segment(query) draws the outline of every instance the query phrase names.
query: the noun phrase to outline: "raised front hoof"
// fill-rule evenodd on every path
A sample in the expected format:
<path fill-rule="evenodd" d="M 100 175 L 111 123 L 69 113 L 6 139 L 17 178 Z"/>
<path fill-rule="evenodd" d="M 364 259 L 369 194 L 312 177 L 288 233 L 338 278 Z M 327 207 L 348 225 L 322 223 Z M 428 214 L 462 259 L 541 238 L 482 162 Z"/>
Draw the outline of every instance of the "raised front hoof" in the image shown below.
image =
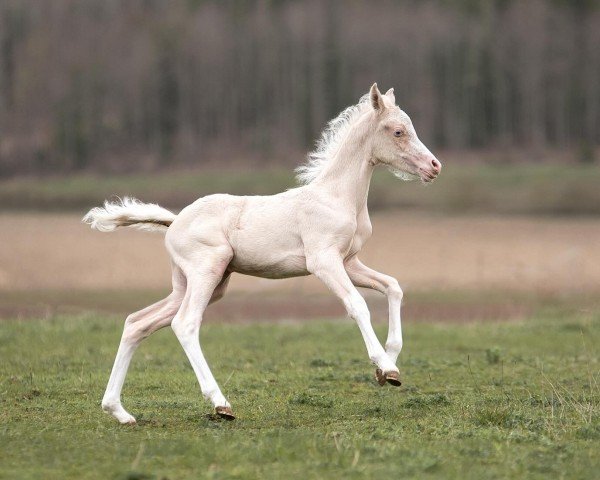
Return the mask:
<path fill-rule="evenodd" d="M 230 421 L 235 419 L 236 418 L 232 411 L 231 407 L 222 406 L 218 406 L 216 407 L 215 408 L 215 413 L 220 417 L 226 420 Z"/>
<path fill-rule="evenodd" d="M 386 382 L 394 386 L 401 386 L 401 383 L 399 373 L 395 371 L 390 371 L 384 372 L 378 368 L 375 373 L 376 379 L 380 386 L 386 385 Z"/>

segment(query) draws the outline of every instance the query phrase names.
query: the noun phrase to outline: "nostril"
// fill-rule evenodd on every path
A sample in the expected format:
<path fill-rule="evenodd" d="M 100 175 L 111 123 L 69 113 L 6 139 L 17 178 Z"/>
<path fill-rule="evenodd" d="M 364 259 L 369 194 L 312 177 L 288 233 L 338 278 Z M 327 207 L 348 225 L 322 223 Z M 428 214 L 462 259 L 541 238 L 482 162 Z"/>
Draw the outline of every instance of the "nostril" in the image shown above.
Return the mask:
<path fill-rule="evenodd" d="M 434 170 L 439 171 L 441 170 L 441 163 L 435 158 L 431 160 L 431 163 L 434 169 Z"/>

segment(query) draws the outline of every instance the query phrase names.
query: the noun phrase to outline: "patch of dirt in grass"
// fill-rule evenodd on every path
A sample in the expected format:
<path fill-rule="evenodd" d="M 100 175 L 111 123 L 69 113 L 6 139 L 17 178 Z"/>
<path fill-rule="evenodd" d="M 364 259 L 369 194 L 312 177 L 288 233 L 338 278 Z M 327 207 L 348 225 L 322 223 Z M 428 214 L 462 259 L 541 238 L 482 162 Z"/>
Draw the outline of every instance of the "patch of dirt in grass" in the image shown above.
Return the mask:
<path fill-rule="evenodd" d="M 404 319 L 408 321 L 453 321 L 457 322 L 511 320 L 524 318 L 540 305 L 539 297 L 555 295 L 597 295 L 600 282 L 600 250 L 596 246 L 600 233 L 600 220 L 593 218 L 566 218 L 422 215 L 400 211 L 385 211 L 372 215 L 374 235 L 361 253 L 363 263 L 396 277 L 405 291 Z M 2 213 L 0 235 L 0 318 L 50 317 L 56 314 L 90 311 L 124 314 L 138 310 L 166 296 L 170 288 L 170 269 L 162 235 L 126 230 L 107 235 L 92 231 L 73 214 Z M 209 307 L 208 319 L 228 322 L 279 321 L 346 316 L 340 304 L 314 276 L 274 281 L 234 274 L 225 299 Z M 374 322 L 387 322 L 387 303 L 384 297 L 366 291 Z M 452 291 L 471 293 L 453 296 Z M 502 295 L 508 291 L 517 295 Z"/>
<path fill-rule="evenodd" d="M 597 245 L 600 234 L 600 220 L 596 218 L 467 216 L 444 216 L 411 213 L 395 210 L 372 214 L 373 235 L 360 254 L 363 263 L 394 276 L 406 290 L 498 290 L 558 292 L 597 291 L 600 284 L 600 250 Z M 49 290 L 157 290 L 170 288 L 170 267 L 162 235 L 125 229 L 108 234 L 93 231 L 81 223 L 79 215 L 65 214 L 1 213 L 0 221 L 0 291 Z M 311 276 L 277 281 L 234 275 L 228 291 L 263 293 L 268 292 L 282 292 L 295 295 L 326 292 L 325 288 Z"/>

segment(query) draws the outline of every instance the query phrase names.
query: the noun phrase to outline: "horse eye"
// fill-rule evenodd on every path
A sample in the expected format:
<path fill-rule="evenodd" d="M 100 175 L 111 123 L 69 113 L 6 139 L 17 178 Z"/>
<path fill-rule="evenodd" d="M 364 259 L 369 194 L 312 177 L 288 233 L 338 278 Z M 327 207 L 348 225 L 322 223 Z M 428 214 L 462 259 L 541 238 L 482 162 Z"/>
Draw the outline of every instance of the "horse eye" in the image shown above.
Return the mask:
<path fill-rule="evenodd" d="M 397 137 L 401 137 L 403 133 L 401 129 L 400 131 L 399 129 L 394 131 L 394 136 Z"/>

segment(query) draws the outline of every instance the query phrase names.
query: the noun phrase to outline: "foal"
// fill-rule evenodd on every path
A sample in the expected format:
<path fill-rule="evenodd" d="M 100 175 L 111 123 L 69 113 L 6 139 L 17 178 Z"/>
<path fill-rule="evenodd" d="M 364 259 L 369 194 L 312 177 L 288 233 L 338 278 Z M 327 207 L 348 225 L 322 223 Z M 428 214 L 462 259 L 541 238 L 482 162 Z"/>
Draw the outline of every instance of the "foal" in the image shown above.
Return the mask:
<path fill-rule="evenodd" d="M 372 233 L 367 206 L 368 189 L 374 168 L 379 165 L 387 166 L 394 174 L 403 179 L 419 178 L 425 183 L 431 182 L 440 173 L 441 164 L 418 138 L 409 117 L 396 104 L 392 88 L 383 96 L 375 83 L 357 105 L 349 107 L 328 124 L 315 151 L 309 154 L 307 163 L 297 170 L 301 186 L 272 196 L 235 196 L 223 194 L 212 195 L 199 199 L 176 215 L 158 206 L 129 199 L 92 209 L 83 220 L 100 231 L 111 231 L 120 226 L 132 226 L 148 230 L 166 230 L 166 247 L 171 257 L 173 291 L 168 297 L 128 317 L 101 407 L 122 423 L 135 423 L 135 418 L 121 406 L 121 390 L 132 355 L 142 340 L 159 329 L 170 325 L 183 348 L 199 381 L 202 393 L 214 405 L 216 413 L 227 419 L 235 418 L 229 403 L 222 393 L 205 360 L 199 342 L 199 331 L 206 306 L 222 298 L 232 272 L 268 278 L 282 278 L 314 274 L 342 301 L 351 319 L 356 321 L 365 342 L 369 359 L 377 365 L 376 378 L 380 384 L 401 385 L 396 361 L 402 347 L 400 311 L 402 292 L 396 279 L 373 270 L 361 263 L 357 255 Z M 375 335 L 366 303 L 356 287 L 370 288 L 386 294 L 389 304 L 389 334 L 384 348 Z"/>

